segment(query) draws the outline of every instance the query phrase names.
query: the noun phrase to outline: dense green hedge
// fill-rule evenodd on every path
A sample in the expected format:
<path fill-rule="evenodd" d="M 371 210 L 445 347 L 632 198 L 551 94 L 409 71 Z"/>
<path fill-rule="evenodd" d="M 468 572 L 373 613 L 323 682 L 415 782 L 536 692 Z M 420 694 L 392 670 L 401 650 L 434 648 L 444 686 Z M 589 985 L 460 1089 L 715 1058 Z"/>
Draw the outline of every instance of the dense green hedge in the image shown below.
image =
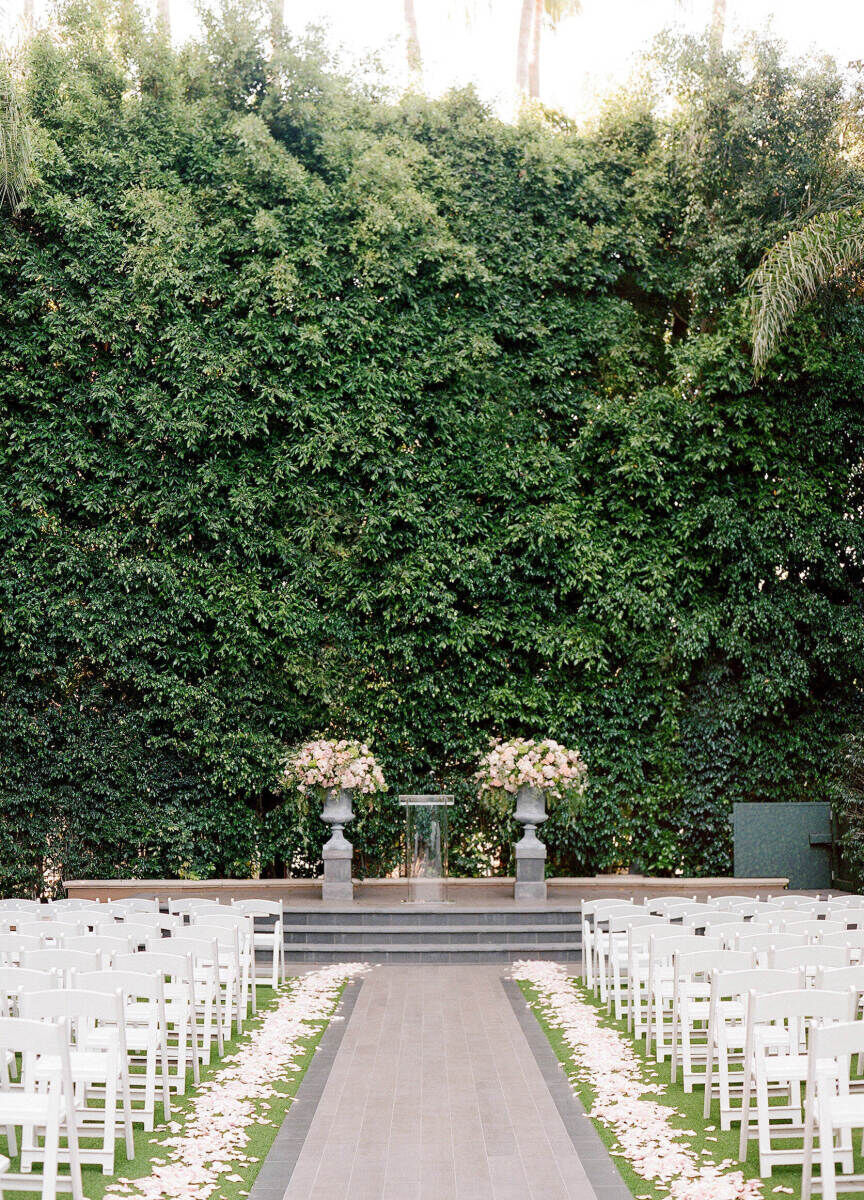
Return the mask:
<path fill-rule="evenodd" d="M 62 31 L 32 43 L 26 80 L 41 178 L 28 205 L 0 225 L 0 885 L 16 890 L 53 875 L 246 874 L 251 868 L 314 871 L 324 828 L 273 793 L 280 745 L 320 731 L 372 736 L 395 790 L 453 787 L 460 797 L 452 857 L 455 870 L 507 869 L 512 826 L 477 814 L 467 774 L 490 733 L 550 735 L 583 748 L 592 782 L 583 817 L 548 822 L 551 867 L 565 873 L 610 869 L 635 860 L 650 870 L 719 871 L 729 867 L 729 804 L 736 799 L 823 797 L 832 749 L 861 698 L 864 313 L 851 301 L 804 317 L 758 387 L 748 364 L 741 285 L 762 251 L 825 193 L 850 182 L 858 120 L 832 71 L 785 67 L 775 46 L 755 45 L 708 68 L 698 45 L 669 46 L 649 88 L 613 102 L 590 131 L 541 113 L 512 126 L 495 119 L 470 93 L 396 100 L 334 74 L 317 50 L 284 43 L 268 60 L 250 17 L 232 9 L 199 45 L 174 53 L 145 31 L 136 12 L 72 5 Z M 392 796 L 352 826 L 362 872 L 390 870 L 398 858 L 399 814 Z"/>

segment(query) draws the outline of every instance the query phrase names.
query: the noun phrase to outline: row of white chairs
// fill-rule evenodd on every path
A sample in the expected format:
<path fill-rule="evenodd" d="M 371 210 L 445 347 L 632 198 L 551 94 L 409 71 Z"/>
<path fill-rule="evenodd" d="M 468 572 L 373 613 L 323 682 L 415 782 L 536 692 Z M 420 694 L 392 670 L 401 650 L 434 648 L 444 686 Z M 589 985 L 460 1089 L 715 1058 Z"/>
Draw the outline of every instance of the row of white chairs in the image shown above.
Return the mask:
<path fill-rule="evenodd" d="M 122 901 L 110 905 L 78 900 L 51 904 L 0 900 L 0 1138 L 5 1133 L 6 1155 L 0 1155 L 0 1189 L 41 1191 L 44 1200 L 55 1200 L 58 1188 L 71 1189 L 75 1200 L 82 1198 L 81 1163 L 96 1163 L 107 1176 L 115 1172 L 115 1141 L 124 1142 L 127 1159 L 133 1155 L 132 1128 L 137 1123 L 152 1131 L 160 1102 L 165 1120 L 171 1117 L 171 1095 L 185 1093 L 188 1071 L 198 1085 L 201 1066 L 223 1052 L 225 1040 L 255 1011 L 257 983 L 284 979 L 282 913 L 268 902 L 244 901 L 234 907 L 188 898 L 164 915 L 153 901 Z M 255 971 L 255 950 L 263 945 L 272 951 L 271 973 L 262 980 Z M 20 1155 L 19 1169 L 11 1175 L 9 1159 Z M 260 929 L 255 917 L 268 918 L 268 928 Z"/>
<path fill-rule="evenodd" d="M 583 914 L 589 941 L 582 977 L 660 1061 L 670 1060 L 673 1080 L 681 1076 L 685 1092 L 702 1085 L 706 1120 L 718 1105 L 721 1129 L 739 1123 L 739 1156 L 744 1161 L 751 1139 L 757 1140 L 760 1174 L 767 1177 L 777 1164 L 800 1164 L 804 1171 L 804 1196 L 810 1196 L 814 1159 L 819 1159 L 821 1193 L 832 1200 L 838 1187 L 864 1189 L 864 1177 L 853 1176 L 852 1130 L 864 1128 L 864 1081 L 853 1074 L 864 1066 L 864 1023 L 859 1019 L 864 998 L 864 897 L 821 900 L 784 896 L 782 904 L 743 899 L 734 904 L 699 904 L 671 896 L 644 906 L 625 901 L 593 902 Z"/>

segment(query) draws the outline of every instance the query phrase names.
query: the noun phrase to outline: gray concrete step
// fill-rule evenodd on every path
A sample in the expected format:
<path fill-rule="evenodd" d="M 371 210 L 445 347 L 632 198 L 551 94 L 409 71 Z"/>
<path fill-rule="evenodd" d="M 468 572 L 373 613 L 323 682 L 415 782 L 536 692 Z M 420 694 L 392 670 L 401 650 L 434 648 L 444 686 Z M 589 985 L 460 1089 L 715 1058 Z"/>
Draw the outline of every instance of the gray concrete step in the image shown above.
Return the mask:
<path fill-rule="evenodd" d="M 448 942 L 433 944 L 424 941 L 411 943 L 371 943 L 364 945 L 347 945 L 339 942 L 294 944 L 286 944 L 286 962 L 322 963 L 344 961 L 361 961 L 373 963 L 406 963 L 410 962 L 443 963 L 510 962 L 521 958 L 550 959 L 558 961 L 580 962 L 579 950 L 572 941 L 554 942 L 523 942 L 504 945 L 497 942 L 458 943 Z"/>
<path fill-rule="evenodd" d="M 523 923 L 497 926 L 470 924 L 372 924 L 355 927 L 314 924 L 285 926 L 285 947 L 301 944 L 334 943 L 349 945 L 420 943 L 427 945 L 454 943 L 507 945 L 516 943 L 535 944 L 551 941 L 566 942 L 577 948 L 581 943 L 581 926 L 577 924 L 539 925 Z"/>

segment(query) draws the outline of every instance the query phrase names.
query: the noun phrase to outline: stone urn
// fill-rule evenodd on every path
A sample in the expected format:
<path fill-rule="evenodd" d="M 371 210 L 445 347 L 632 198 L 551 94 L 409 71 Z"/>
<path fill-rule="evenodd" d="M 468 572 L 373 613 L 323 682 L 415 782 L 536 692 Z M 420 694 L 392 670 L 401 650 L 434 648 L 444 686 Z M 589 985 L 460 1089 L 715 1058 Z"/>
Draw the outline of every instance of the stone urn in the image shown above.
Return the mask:
<path fill-rule="evenodd" d="M 524 785 L 517 790 L 517 801 L 514 816 L 524 827 L 523 837 L 516 843 L 516 879 L 513 896 L 517 900 L 545 901 L 547 897 L 545 874 L 546 847 L 537 836 L 537 826 L 547 819 L 545 792 L 540 788 Z"/>
<path fill-rule="evenodd" d="M 334 788 L 324 790 L 321 819 L 331 826 L 331 836 L 323 847 L 324 873 L 321 898 L 325 901 L 353 901 L 352 865 L 353 845 L 344 837 L 344 825 L 353 820 L 353 789 Z"/>

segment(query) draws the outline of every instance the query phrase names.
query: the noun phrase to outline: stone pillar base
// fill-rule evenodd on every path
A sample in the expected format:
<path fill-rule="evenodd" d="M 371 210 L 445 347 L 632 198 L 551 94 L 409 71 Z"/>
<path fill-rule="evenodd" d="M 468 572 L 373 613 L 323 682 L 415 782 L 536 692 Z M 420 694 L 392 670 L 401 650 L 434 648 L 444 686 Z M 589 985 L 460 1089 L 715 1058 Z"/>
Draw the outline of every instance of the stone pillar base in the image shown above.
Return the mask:
<path fill-rule="evenodd" d="M 516 870 L 516 879 L 514 887 L 514 899 L 524 901 L 545 901 L 547 897 L 547 888 L 545 874 L 546 847 L 536 836 L 536 826 L 528 824 L 525 829 L 525 834 L 515 845 Z"/>
<path fill-rule="evenodd" d="M 336 827 L 332 838 L 323 846 L 324 876 L 322 883 L 322 900 L 333 902 L 353 900 L 353 886 L 351 870 L 352 865 L 353 847 L 344 837 L 341 827 Z"/>

